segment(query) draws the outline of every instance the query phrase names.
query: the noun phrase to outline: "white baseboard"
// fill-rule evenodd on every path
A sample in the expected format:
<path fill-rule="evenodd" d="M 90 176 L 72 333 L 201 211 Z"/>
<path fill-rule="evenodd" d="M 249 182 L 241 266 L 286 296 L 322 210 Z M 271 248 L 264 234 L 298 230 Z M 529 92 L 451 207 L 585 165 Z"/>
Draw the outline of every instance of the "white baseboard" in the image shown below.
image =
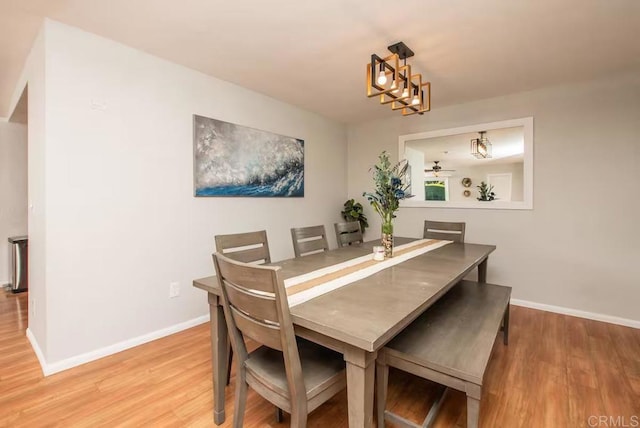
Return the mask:
<path fill-rule="evenodd" d="M 46 365 L 46 361 L 43 354 L 41 349 L 35 337 L 28 327 L 26 330 L 26 335 L 34 351 L 39 362 L 44 375 L 46 376 L 45 369 Z"/>
<path fill-rule="evenodd" d="M 38 343 L 31 331 L 27 327 L 26 335 L 34 351 L 41 366 L 44 376 L 47 376 L 108 356 L 187 329 L 209 321 L 209 315 L 204 315 L 199 317 L 162 329 L 92 351 L 49 364 L 46 360 Z M 634 320 L 557 306 L 516 299 L 511 299 L 511 304 L 524 307 L 604 322 L 640 329 L 640 320 Z"/>
<path fill-rule="evenodd" d="M 524 307 L 545 311 L 567 315 L 615 324 L 640 329 L 640 320 L 634 320 L 608 315 L 595 313 L 569 308 L 533 302 L 517 299 L 511 299 L 511 304 Z"/>
<path fill-rule="evenodd" d="M 41 366 L 44 376 L 48 376 L 110 355 L 138 346 L 143 344 L 181 331 L 209 321 L 209 315 L 204 315 L 193 319 L 140 336 L 117 343 L 92 351 L 52 363 L 47 363 L 32 333 L 27 328 L 27 335 L 37 356 Z"/>

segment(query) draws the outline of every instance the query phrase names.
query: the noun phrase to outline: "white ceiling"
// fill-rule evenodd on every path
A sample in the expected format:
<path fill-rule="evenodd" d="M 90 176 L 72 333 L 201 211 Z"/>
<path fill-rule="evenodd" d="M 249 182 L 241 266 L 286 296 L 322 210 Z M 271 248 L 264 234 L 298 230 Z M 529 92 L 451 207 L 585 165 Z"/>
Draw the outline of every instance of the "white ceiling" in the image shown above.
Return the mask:
<path fill-rule="evenodd" d="M 490 164 L 524 162 L 524 126 L 495 129 L 487 131 L 486 136 L 492 145 L 492 158 L 486 159 L 478 159 L 471 155 L 471 140 L 479 137 L 479 132 L 465 133 L 407 141 L 407 146 L 424 153 L 425 168 L 432 168 L 435 161 L 439 161 L 439 165 L 444 169 L 462 167 L 467 167 Z"/>
<path fill-rule="evenodd" d="M 373 52 L 385 56 L 389 44 L 402 40 L 417 54 L 410 61 L 414 70 L 432 83 L 432 108 L 573 81 L 582 81 L 620 72 L 640 71 L 640 1 L 634 0 L 322 0 L 314 1 L 286 0 L 0 0 L 0 116 L 8 116 L 9 100 L 19 73 L 44 16 L 118 41 L 158 56 L 346 123 L 400 115 L 365 97 L 365 66 Z"/>

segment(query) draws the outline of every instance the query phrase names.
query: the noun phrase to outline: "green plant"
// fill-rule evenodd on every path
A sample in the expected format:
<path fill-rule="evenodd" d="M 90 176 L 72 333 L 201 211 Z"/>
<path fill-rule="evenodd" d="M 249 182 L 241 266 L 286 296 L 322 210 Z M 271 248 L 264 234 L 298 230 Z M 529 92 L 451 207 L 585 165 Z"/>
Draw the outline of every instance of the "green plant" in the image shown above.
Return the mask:
<path fill-rule="evenodd" d="M 476 186 L 479 190 L 480 197 L 477 198 L 478 201 L 491 201 L 497 199 L 495 194 L 493 191 L 493 187 L 495 187 L 491 185 L 487 185 L 483 180 L 480 184 L 480 185 Z"/>
<path fill-rule="evenodd" d="M 387 152 L 383 151 L 379 156 L 379 162 L 373 168 L 373 176 L 375 187 L 375 191 L 369 193 L 364 191 L 363 195 L 368 200 L 375 210 L 382 218 L 382 232 L 386 234 L 393 234 L 393 224 L 392 220 L 396 217 L 394 213 L 398 210 L 400 200 L 413 197 L 408 191 L 410 185 L 407 183 L 406 176 L 408 165 L 407 161 L 403 160 L 392 166 L 390 162 Z"/>
<path fill-rule="evenodd" d="M 363 211 L 363 207 L 361 203 L 357 202 L 353 199 L 345 201 L 343 211 L 340 212 L 344 220 L 350 222 L 355 221 L 359 221 L 361 230 L 364 234 L 365 229 L 369 226 L 368 221 Z"/>

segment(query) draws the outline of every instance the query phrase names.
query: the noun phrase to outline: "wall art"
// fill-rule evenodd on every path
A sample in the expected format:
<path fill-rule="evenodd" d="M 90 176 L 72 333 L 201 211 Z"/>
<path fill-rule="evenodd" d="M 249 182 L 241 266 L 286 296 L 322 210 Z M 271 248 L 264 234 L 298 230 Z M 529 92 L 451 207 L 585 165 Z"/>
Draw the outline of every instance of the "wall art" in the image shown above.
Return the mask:
<path fill-rule="evenodd" d="M 221 197 L 304 197 L 304 140 L 280 135 L 202 116 L 194 115 L 194 184 L 195 196 L 200 197 L 216 196 Z"/>

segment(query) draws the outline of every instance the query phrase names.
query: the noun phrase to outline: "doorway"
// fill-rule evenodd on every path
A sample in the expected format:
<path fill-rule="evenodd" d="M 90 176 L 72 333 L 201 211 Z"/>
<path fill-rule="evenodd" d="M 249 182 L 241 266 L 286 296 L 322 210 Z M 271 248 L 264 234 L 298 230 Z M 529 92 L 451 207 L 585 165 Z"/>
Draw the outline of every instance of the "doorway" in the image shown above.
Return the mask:
<path fill-rule="evenodd" d="M 22 252 L 18 253 L 14 250 L 19 247 L 24 252 L 27 243 L 22 239 L 28 234 L 28 87 L 25 87 L 17 104 L 9 118 L 0 122 L 0 283 L 5 289 L 2 293 L 3 306 L 16 304 L 14 313 L 17 317 L 16 321 L 19 329 L 25 330 L 27 326 L 27 312 L 28 293 L 24 292 L 28 286 L 28 259 Z"/>
<path fill-rule="evenodd" d="M 496 199 L 503 201 L 511 201 L 512 197 L 512 173 L 500 173 L 498 174 L 487 174 L 487 182 L 489 186 L 493 186 L 493 191 L 496 195 Z"/>

